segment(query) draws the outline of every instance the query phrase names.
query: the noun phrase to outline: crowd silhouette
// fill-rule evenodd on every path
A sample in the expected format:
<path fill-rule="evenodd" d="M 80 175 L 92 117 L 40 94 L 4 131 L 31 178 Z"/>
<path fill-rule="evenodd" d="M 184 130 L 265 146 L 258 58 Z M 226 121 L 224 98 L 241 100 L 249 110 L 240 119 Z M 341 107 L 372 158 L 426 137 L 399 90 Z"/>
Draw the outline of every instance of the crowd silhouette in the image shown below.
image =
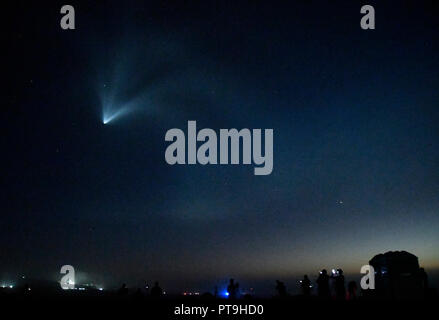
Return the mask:
<path fill-rule="evenodd" d="M 349 300 L 353 301 L 359 298 L 357 281 L 349 281 L 346 287 L 343 269 L 339 268 L 332 270 L 330 275 L 326 269 L 322 269 L 317 276 L 315 282 L 315 290 L 312 282 L 306 273 L 299 282 L 301 296 L 307 298 L 315 296 L 321 300 L 331 300 L 342 301 Z M 214 286 L 214 294 L 206 293 L 202 295 L 203 297 L 218 298 L 237 299 L 241 297 L 248 298 L 252 295 L 248 293 L 241 295 L 239 283 L 235 281 L 232 277 L 228 283 L 225 295 L 219 295 L 218 286 Z M 419 268 L 415 276 L 426 296 L 429 290 L 428 283 L 428 278 L 427 274 L 423 268 Z M 279 280 L 275 280 L 275 287 L 276 297 L 281 298 L 285 298 L 289 297 L 285 283 Z M 148 293 L 151 298 L 159 298 L 163 296 L 164 292 L 157 281 Z M 128 292 L 125 282 L 117 292 L 120 295 L 126 295 Z M 133 295 L 140 298 L 144 296 L 140 288 Z"/>
<path fill-rule="evenodd" d="M 316 280 L 317 288 L 317 296 L 321 299 L 329 299 L 333 297 L 338 300 L 355 299 L 356 297 L 357 286 L 355 281 L 349 282 L 348 289 L 348 294 L 346 293 L 345 280 L 342 269 L 333 270 L 331 276 L 329 276 L 327 270 L 323 268 L 320 272 Z M 308 276 L 305 274 L 300 282 L 300 287 L 302 296 L 307 297 L 311 296 L 313 287 L 312 283 Z M 278 297 L 284 297 L 288 296 L 285 284 L 277 279 L 275 288 Z M 331 294 L 331 288 L 333 288 L 333 294 Z"/>
<path fill-rule="evenodd" d="M 394 299 L 405 298 L 428 298 L 437 296 L 435 289 L 430 288 L 427 274 L 424 268 L 420 268 L 416 256 L 403 251 L 404 252 L 388 252 L 384 254 L 379 254 L 372 258 L 369 263 L 374 269 L 374 282 L 376 287 L 372 290 L 364 289 L 363 282 L 361 290 L 355 281 L 349 281 L 346 287 L 346 280 L 342 268 L 332 269 L 330 273 L 326 269 L 322 269 L 316 276 L 304 274 L 297 287 L 301 294 L 295 296 L 309 299 L 330 300 L 343 301 L 377 297 Z M 213 293 L 207 292 L 203 294 L 198 293 L 184 293 L 185 296 L 199 296 L 203 298 L 222 298 L 233 299 L 257 297 L 252 289 L 248 290 L 240 288 L 240 284 L 230 277 L 225 288 L 219 290 L 218 285 L 214 287 Z M 118 289 L 107 293 L 122 297 L 134 297 L 138 299 L 146 298 L 159 299 L 165 295 L 165 291 L 160 287 L 159 282 L 155 281 L 151 289 L 148 284 L 143 288 L 135 288 L 129 289 L 124 282 Z M 24 296 L 34 296 L 34 286 L 27 283 L 18 287 L 14 290 L 4 287 L 0 289 L 0 294 L 4 296 L 8 293 L 19 293 Z M 286 284 L 280 280 L 275 280 L 275 298 L 292 298 L 293 296 L 288 293 Z M 90 288 L 84 289 L 91 294 L 94 289 Z M 97 293 L 104 289 L 94 288 Z"/>
<path fill-rule="evenodd" d="M 235 283 L 234 280 L 235 279 L 230 279 L 229 284 L 227 288 L 228 296 L 229 299 L 235 299 L 237 296 L 238 291 L 239 287 L 239 283 Z"/>

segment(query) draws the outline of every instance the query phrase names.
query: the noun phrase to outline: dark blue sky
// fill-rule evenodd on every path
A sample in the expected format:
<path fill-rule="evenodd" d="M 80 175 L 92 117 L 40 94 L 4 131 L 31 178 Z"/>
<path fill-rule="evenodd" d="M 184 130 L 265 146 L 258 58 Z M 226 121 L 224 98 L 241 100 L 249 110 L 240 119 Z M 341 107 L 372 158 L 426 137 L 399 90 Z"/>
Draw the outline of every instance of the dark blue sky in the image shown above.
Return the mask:
<path fill-rule="evenodd" d="M 161 279 L 169 289 L 205 285 L 231 275 L 248 279 L 286 278 L 338 266 L 353 274 L 375 254 L 390 250 L 407 250 L 417 255 L 427 270 L 439 267 L 439 182 L 438 5 L 433 1 L 369 1 L 376 9 L 376 30 L 366 32 L 360 28 L 361 1 L 292 1 L 280 3 L 264 1 L 178 4 L 167 0 L 153 3 L 111 1 L 104 3 L 72 2 L 76 10 L 76 31 L 62 31 L 59 25 L 61 3 L 42 7 L 19 1 L 10 11 L 14 19 L 10 21 L 6 53 L 7 88 L 5 93 L 2 149 L 3 169 L 0 247 L 2 259 L 0 274 L 3 278 L 22 273 L 56 278 L 61 264 L 71 264 L 90 279 L 113 284 L 123 280 L 133 284 L 146 279 Z M 186 129 L 188 120 L 196 120 L 199 128 L 273 128 L 274 132 L 274 170 L 270 176 L 253 176 L 253 166 L 169 166 L 164 160 L 166 130 L 173 128 Z M 132 111 L 104 126 L 101 120 L 106 109 L 116 110 L 125 107 Z"/>

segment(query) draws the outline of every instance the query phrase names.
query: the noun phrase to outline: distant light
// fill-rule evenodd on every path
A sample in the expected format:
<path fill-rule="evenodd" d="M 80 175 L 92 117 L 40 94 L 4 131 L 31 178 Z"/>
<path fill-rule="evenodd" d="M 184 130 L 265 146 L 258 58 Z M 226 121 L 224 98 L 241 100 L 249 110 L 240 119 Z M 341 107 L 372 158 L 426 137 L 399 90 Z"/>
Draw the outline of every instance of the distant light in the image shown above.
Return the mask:
<path fill-rule="evenodd" d="M 15 287 L 13 285 L 9 285 L 9 288 L 13 289 L 11 288 Z"/>
<path fill-rule="evenodd" d="M 99 288 L 99 291 L 103 291 L 104 289 L 103 288 Z"/>

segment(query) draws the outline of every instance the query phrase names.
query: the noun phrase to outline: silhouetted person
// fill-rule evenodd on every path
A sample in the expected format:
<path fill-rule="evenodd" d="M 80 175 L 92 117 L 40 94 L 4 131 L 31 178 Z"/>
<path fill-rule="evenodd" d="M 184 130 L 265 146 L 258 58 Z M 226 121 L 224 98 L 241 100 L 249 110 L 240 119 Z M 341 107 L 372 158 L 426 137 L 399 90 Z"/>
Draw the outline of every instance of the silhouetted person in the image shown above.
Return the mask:
<path fill-rule="evenodd" d="M 330 298 L 329 278 L 330 278 L 328 274 L 326 269 L 323 269 L 320 273 L 318 279 L 317 277 L 318 292 L 318 296 L 325 299 Z"/>
<path fill-rule="evenodd" d="M 286 287 L 284 283 L 278 280 L 276 280 L 276 291 L 277 291 L 279 296 L 281 297 L 285 297 L 287 296 Z"/>
<path fill-rule="evenodd" d="M 21 292 L 25 295 L 29 295 L 31 290 L 31 289 L 28 283 L 25 283 L 24 287 L 23 288 L 23 292 Z"/>
<path fill-rule="evenodd" d="M 229 293 L 229 299 L 235 299 L 237 295 L 237 292 L 239 287 L 239 283 L 234 283 L 234 279 L 230 279 L 230 280 L 229 284 L 227 288 L 227 292 Z"/>
<path fill-rule="evenodd" d="M 302 281 L 301 279 L 301 284 L 302 292 L 304 296 L 308 296 L 310 295 L 311 283 L 307 275 L 304 275 L 304 277 Z"/>
<path fill-rule="evenodd" d="M 158 282 L 156 281 L 154 285 L 151 289 L 151 296 L 155 298 L 160 298 L 158 297 L 162 296 L 163 292 L 161 287 L 160 287 Z"/>
<path fill-rule="evenodd" d="M 342 269 L 337 269 L 337 274 L 335 277 L 335 288 L 336 296 L 337 300 L 345 300 L 346 294 L 345 284 L 345 280 Z"/>
<path fill-rule="evenodd" d="M 427 273 L 426 273 L 424 268 L 420 268 L 419 271 L 419 275 L 421 282 L 422 288 L 427 289 L 429 288 L 428 282 L 428 278 Z"/>
<path fill-rule="evenodd" d="M 419 270 L 419 274 L 418 274 L 421 285 L 421 286 L 423 290 L 424 297 L 428 297 L 429 293 L 429 286 L 427 273 L 426 273 L 424 268 L 420 268 Z"/>
<path fill-rule="evenodd" d="M 348 290 L 349 300 L 356 300 L 357 296 L 357 285 L 355 281 L 350 281 L 348 284 Z"/>
<path fill-rule="evenodd" d="M 128 290 L 125 283 L 123 283 L 121 287 L 118 291 L 119 296 L 120 295 L 124 295 L 127 294 Z"/>

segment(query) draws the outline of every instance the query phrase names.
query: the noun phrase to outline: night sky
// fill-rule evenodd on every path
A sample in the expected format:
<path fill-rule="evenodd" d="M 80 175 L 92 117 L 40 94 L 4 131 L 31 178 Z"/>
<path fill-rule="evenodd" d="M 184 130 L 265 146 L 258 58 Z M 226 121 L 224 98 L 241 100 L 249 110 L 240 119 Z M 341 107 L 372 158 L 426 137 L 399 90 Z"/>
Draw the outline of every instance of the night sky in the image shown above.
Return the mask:
<path fill-rule="evenodd" d="M 209 288 L 231 276 L 250 284 L 315 274 L 322 268 L 342 267 L 347 273 L 357 273 L 375 254 L 391 250 L 406 250 L 417 255 L 427 271 L 439 268 L 439 5 L 432 1 L 251 1 L 230 2 L 114 1 L 69 2 L 76 10 L 76 30 L 60 29 L 60 8 L 66 2 L 34 3 L 18 1 L 5 10 L 7 35 L 3 40 L 3 114 L 1 146 L 2 168 L 0 230 L 0 281 L 24 274 L 37 278 L 60 280 L 59 267 L 71 263 L 84 280 L 100 282 L 107 286 L 159 280 L 166 289 Z M 253 165 L 168 165 L 165 161 L 165 132 L 173 127 L 187 131 L 187 120 L 196 120 L 198 128 L 269 128 L 274 130 L 274 169 L 270 176 L 254 176 Z M 360 7 L 365 4 L 375 5 L 377 30 L 360 29 Z M 104 126 L 104 117 L 122 110 L 118 116 Z"/>

